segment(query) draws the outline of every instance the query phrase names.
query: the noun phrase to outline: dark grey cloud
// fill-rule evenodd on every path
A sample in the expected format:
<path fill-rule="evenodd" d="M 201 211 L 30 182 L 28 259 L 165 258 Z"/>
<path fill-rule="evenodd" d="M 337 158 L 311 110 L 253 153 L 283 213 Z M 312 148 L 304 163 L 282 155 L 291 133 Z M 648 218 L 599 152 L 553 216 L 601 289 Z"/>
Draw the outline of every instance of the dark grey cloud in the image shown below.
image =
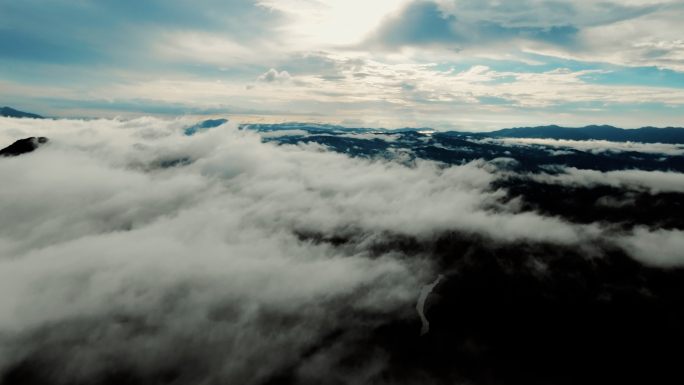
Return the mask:
<path fill-rule="evenodd" d="M 550 27 L 559 25 L 570 24 L 583 27 L 607 25 L 626 20 L 637 18 L 673 6 L 664 3 L 656 4 L 627 5 L 613 1 L 591 2 L 553 0 L 549 1 L 527 0 L 512 2 L 505 2 L 493 0 L 478 1 L 474 0 L 460 0 L 450 7 L 449 2 L 440 2 L 448 9 L 469 19 L 478 14 L 480 19 L 500 24 L 507 27 Z"/>
<path fill-rule="evenodd" d="M 438 3 L 427 1 L 418 1 L 410 4 L 397 16 L 384 22 L 366 44 L 378 44 L 389 47 L 432 45 L 452 45 L 456 47 L 483 44 L 490 44 L 504 42 L 515 39 L 541 41 L 561 45 L 569 45 L 574 43 L 579 29 L 573 25 L 554 25 L 546 27 L 526 26 L 506 26 L 499 22 L 484 20 L 470 20 L 461 18 L 457 15 L 446 14 L 440 8 Z"/>
<path fill-rule="evenodd" d="M 381 26 L 378 32 L 379 39 L 382 43 L 395 46 L 409 44 L 453 43 L 458 42 L 461 37 L 451 28 L 456 21 L 456 17 L 444 15 L 436 3 L 428 2 L 417 2 L 410 5 L 395 19 L 387 22 Z"/>

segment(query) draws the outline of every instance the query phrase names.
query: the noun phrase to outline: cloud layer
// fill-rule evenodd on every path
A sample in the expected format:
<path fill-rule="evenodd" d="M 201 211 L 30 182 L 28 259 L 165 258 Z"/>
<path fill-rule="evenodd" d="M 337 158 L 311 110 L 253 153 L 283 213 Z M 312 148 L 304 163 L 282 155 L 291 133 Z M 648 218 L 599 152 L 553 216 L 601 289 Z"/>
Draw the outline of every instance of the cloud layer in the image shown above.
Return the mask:
<path fill-rule="evenodd" d="M 479 161 L 451 168 L 435 162 L 351 158 L 315 143 L 279 146 L 231 123 L 186 137 L 183 130 L 195 122 L 186 118 L 169 121 L 142 117 L 135 120 L 60 120 L 2 119 L 1 144 L 28 136 L 48 136 L 50 141 L 32 154 L 0 159 L 0 218 L 0 307 L 0 368 L 6 382 L 94 383 L 112 381 L 197 383 L 214 382 L 266 383 L 287 372 L 302 382 L 371 382 L 391 367 L 392 352 L 378 346 L 361 349 L 381 326 L 404 321 L 418 337 L 421 323 L 415 307 L 423 286 L 435 282 L 444 263 L 435 242 L 448 234 L 463 241 L 480 239 L 492 249 L 541 244 L 578 250 L 587 256 L 601 257 L 609 245 L 648 265 L 666 267 L 681 266 L 681 231 L 640 229 L 616 233 L 602 224 L 573 224 L 563 219 L 520 210 L 518 200 L 505 202 L 506 190 L 490 188 L 500 174 L 495 164 Z M 364 351 L 359 365 L 345 366 L 345 360 Z"/>

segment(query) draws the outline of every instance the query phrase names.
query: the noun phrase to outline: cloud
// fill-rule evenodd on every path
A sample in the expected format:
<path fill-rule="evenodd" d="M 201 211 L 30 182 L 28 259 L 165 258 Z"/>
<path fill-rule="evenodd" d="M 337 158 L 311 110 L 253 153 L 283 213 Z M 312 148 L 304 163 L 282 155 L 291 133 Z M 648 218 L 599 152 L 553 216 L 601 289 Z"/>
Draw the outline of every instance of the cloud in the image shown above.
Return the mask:
<path fill-rule="evenodd" d="M 451 29 L 451 23 L 455 18 L 447 18 L 437 7 L 436 3 L 424 2 L 417 2 L 408 6 L 397 19 L 390 22 L 386 22 L 380 29 L 378 33 L 380 41 L 385 44 L 392 45 L 442 43 L 453 42 L 457 37 Z"/>
<path fill-rule="evenodd" d="M 500 60 L 516 60 L 533 63 L 539 61 L 519 54 L 526 53 L 587 62 L 603 62 L 626 66 L 652 66 L 682 71 L 682 64 L 678 37 L 672 31 L 682 10 L 681 5 L 674 1 L 638 2 L 542 1 L 528 0 L 511 3 L 496 1 L 436 1 L 414 1 L 384 20 L 374 33 L 370 33 L 364 44 L 375 49 L 379 48 L 392 51 L 403 50 L 407 47 L 432 50 L 439 48 L 456 52 L 463 56 L 472 55 Z"/>
<path fill-rule="evenodd" d="M 539 174 L 528 176 L 535 181 L 545 183 L 553 183 L 574 186 L 579 186 L 590 187 L 602 185 L 633 190 L 637 190 L 648 191 L 652 193 L 671 192 L 684 193 L 684 174 L 672 172 L 632 170 L 627 170 L 603 172 L 594 170 L 584 170 L 571 167 L 561 169 L 564 172 L 557 175 Z"/>
<path fill-rule="evenodd" d="M 609 151 L 614 152 L 638 152 L 676 156 L 684 155 L 684 146 L 671 144 L 657 143 L 616 142 L 597 140 L 578 141 L 570 140 L 541 139 L 531 138 L 486 138 L 478 141 L 486 143 L 496 143 L 506 145 L 531 146 L 538 145 L 580 150 L 595 153 L 600 153 Z"/>
<path fill-rule="evenodd" d="M 684 258 L 682 258 L 681 250 L 684 246 L 684 231 L 675 231 L 659 230 L 654 231 L 641 227 L 634 230 L 634 234 L 620 240 L 621 245 L 627 249 L 634 250 L 634 255 L 641 261 L 646 264 L 653 266 L 663 266 L 668 267 L 674 265 L 684 265 Z"/>
<path fill-rule="evenodd" d="M 272 68 L 271 69 L 257 78 L 257 82 L 268 83 L 288 83 L 292 81 L 292 77 L 287 71 L 283 71 L 279 72 Z"/>
<path fill-rule="evenodd" d="M 447 14 L 460 15 L 469 20 L 474 19 L 485 20 L 507 27 L 532 27 L 547 28 L 560 25 L 574 25 L 582 27 L 611 24 L 644 16 L 667 7 L 667 1 L 643 1 L 621 2 L 609 1 L 598 3 L 589 0 L 569 1 L 521 0 L 515 3 L 502 2 L 494 0 L 477 1 L 473 0 L 461 0 L 457 2 L 436 0 L 434 4 L 438 4 L 440 9 Z"/>
<path fill-rule="evenodd" d="M 409 45 L 432 45 L 436 44 L 453 45 L 460 48 L 475 45 L 499 43 L 514 39 L 543 41 L 549 43 L 566 45 L 572 43 L 579 29 L 572 25 L 556 25 L 544 27 L 518 26 L 505 26 L 498 22 L 486 20 L 463 20 L 458 13 L 452 14 L 446 14 L 439 7 L 438 3 L 428 1 L 424 2 L 420 1 L 411 4 L 404 9 L 400 15 L 385 22 L 367 44 L 379 44 L 390 47 L 399 47 Z"/>

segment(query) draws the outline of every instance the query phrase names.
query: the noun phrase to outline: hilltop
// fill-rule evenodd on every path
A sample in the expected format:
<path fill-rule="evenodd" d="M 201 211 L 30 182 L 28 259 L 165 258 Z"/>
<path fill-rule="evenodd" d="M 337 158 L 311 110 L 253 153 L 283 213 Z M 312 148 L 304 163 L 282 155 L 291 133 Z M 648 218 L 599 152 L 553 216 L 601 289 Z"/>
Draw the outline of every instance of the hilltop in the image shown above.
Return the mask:
<path fill-rule="evenodd" d="M 36 114 L 20 111 L 9 107 L 4 107 L 0 109 L 0 116 L 4 117 L 19 118 L 25 118 L 41 119 L 45 118 L 41 116 Z"/>

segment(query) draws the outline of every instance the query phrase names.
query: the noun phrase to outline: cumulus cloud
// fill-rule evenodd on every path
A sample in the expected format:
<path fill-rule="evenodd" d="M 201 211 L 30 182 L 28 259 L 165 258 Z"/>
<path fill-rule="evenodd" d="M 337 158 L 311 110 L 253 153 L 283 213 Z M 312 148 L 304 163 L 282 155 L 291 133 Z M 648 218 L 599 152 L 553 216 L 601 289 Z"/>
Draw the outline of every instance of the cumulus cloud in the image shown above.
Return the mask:
<path fill-rule="evenodd" d="M 292 79 L 291 75 L 287 71 L 283 71 L 279 72 L 275 69 L 271 68 L 271 69 L 257 78 L 257 82 L 270 83 L 286 83 L 291 81 Z"/>
<path fill-rule="evenodd" d="M 345 382 L 364 382 L 385 368 L 388 354 L 377 347 L 364 352 L 364 361 L 351 369 L 336 363 L 357 350 L 349 348 L 384 323 L 399 320 L 421 324 L 414 307 L 423 287 L 440 275 L 439 262 L 431 258 L 429 248 L 402 246 L 401 238 L 429 244 L 446 232 L 461 238 L 482 237 L 490 245 L 544 243 L 584 250 L 590 256 L 600 251 L 599 241 L 632 242 L 629 237 L 613 238 L 599 225 L 575 225 L 558 218 L 518 211 L 514 203 L 501 203 L 506 191 L 489 188 L 497 176 L 497 166 L 480 161 L 453 168 L 417 159 L 408 166 L 393 161 L 350 158 L 314 143 L 282 146 L 262 142 L 260 135 L 231 123 L 188 137 L 182 131 L 193 122 L 185 118 L 168 121 L 145 117 L 137 120 L 3 120 L 0 144 L 29 136 L 48 136 L 51 141 L 33 153 L 0 160 L 0 218 L 0 308 L 0 370 L 8 376 L 29 376 L 34 381 L 60 383 L 111 381 L 134 378 L 143 383 L 178 381 L 184 383 L 217 382 L 262 383 L 289 372 L 318 383 L 326 377 Z M 677 233 L 639 231 L 638 259 L 668 241 L 664 250 L 677 250 Z M 665 265 L 681 264 L 681 258 L 657 257 Z"/>

